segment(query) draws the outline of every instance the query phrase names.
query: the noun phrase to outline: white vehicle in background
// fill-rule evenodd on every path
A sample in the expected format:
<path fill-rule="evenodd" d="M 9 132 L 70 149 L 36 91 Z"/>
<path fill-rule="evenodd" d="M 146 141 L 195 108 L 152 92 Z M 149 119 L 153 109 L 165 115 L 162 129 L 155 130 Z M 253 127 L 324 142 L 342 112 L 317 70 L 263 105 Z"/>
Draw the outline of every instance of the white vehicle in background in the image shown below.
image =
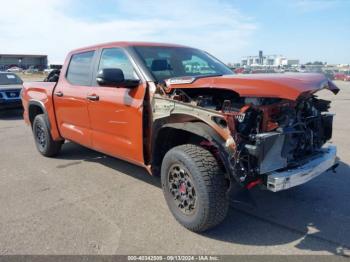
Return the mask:
<path fill-rule="evenodd" d="M 14 73 L 18 72 L 22 72 L 24 70 L 22 68 L 18 67 L 12 67 L 8 69 L 7 68 L 6 72 L 14 72 Z"/>
<path fill-rule="evenodd" d="M 25 74 L 29 74 L 38 73 L 39 71 L 39 69 L 34 67 L 35 66 L 30 66 L 26 71 L 25 69 Z"/>
<path fill-rule="evenodd" d="M 44 72 L 44 74 L 48 75 L 55 69 L 49 68 L 47 69 L 46 69 L 42 72 Z"/>
<path fill-rule="evenodd" d="M 45 75 L 48 75 L 55 70 L 60 70 L 62 68 L 62 64 L 56 63 L 54 64 L 50 64 L 48 68 L 43 71 Z"/>

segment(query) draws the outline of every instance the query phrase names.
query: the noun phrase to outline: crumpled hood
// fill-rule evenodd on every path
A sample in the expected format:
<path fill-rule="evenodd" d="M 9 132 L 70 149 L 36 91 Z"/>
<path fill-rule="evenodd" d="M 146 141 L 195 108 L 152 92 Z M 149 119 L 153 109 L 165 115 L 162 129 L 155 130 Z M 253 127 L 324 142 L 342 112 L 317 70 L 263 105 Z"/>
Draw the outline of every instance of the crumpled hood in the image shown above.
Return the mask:
<path fill-rule="evenodd" d="M 329 89 L 336 95 L 339 91 L 337 86 L 322 74 L 308 73 L 289 73 L 279 74 L 264 74 L 230 75 L 198 78 L 188 82 L 189 77 L 183 78 L 178 78 L 174 81 L 166 81 L 167 85 L 167 93 L 174 89 L 181 88 L 213 88 L 226 89 L 234 91 L 243 97 L 263 97 L 280 98 L 292 100 L 298 99 L 301 95 L 313 93 L 322 89 Z M 185 83 L 180 79 L 187 79 L 187 83 Z"/>
<path fill-rule="evenodd" d="M 23 87 L 23 85 L 0 85 L 0 91 L 9 90 L 15 90 L 22 89 Z"/>

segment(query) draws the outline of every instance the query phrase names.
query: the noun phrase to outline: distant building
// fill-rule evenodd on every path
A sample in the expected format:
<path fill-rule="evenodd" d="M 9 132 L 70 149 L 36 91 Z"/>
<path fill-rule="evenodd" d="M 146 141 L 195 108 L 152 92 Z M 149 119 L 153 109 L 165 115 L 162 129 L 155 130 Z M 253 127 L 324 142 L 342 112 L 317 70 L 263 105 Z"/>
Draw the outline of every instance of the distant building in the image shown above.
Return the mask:
<path fill-rule="evenodd" d="M 298 65 L 300 64 L 299 60 L 295 59 L 282 59 L 282 60 L 281 62 L 283 66 L 291 66 Z"/>
<path fill-rule="evenodd" d="M 47 68 L 48 63 L 48 59 L 47 55 L 40 55 L 18 54 L 0 54 L 0 70 L 5 70 L 9 68 L 14 66 L 19 67 L 23 69 L 28 69 L 29 67 L 36 68 L 40 70 L 43 70 Z"/>
<path fill-rule="evenodd" d="M 299 60 L 295 59 L 288 59 L 285 57 L 281 55 L 264 55 L 262 51 L 259 51 L 259 55 L 255 56 L 248 56 L 242 57 L 241 61 L 241 65 L 244 66 L 288 66 L 299 65 Z"/>

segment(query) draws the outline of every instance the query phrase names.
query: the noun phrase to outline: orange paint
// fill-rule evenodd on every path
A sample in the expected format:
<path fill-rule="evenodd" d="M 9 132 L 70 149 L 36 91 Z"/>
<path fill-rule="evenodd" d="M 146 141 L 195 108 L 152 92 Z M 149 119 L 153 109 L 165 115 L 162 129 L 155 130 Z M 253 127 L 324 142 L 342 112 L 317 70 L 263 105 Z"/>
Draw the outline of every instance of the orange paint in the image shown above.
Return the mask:
<path fill-rule="evenodd" d="M 149 101 L 145 101 L 149 108 L 148 119 L 143 119 L 146 89 L 149 90 L 148 100 L 152 98 L 157 87 L 154 82 L 147 81 L 142 77 L 139 85 L 133 88 L 98 86 L 94 80 L 87 86 L 71 85 L 66 78 L 66 74 L 72 55 L 88 51 L 95 51 L 94 71 L 99 58 L 97 54 L 104 48 L 125 48 L 136 45 L 149 46 L 164 46 L 179 47 L 178 45 L 132 42 L 117 42 L 93 46 L 76 50 L 69 53 L 61 71 L 58 83 L 25 83 L 23 91 L 24 120 L 30 125 L 29 107 L 32 102 L 40 105 L 46 113 L 53 139 L 58 140 L 67 139 L 112 156 L 120 158 L 145 167 L 150 171 L 150 165 L 146 166 L 144 158 L 144 135 L 149 140 L 152 133 L 152 108 Z M 314 92 L 322 88 L 327 88 L 336 93 L 338 88 L 331 85 L 327 79 L 321 75 L 317 74 L 269 75 L 258 75 L 230 76 L 200 78 L 189 84 L 177 84 L 169 85 L 167 91 L 177 88 L 212 88 L 232 90 L 241 96 L 256 97 L 275 97 L 295 100 L 306 92 Z M 231 114 L 227 113 L 228 128 L 222 128 L 212 122 L 208 123 L 225 142 L 236 132 Z M 270 117 L 275 107 L 261 107 L 264 113 L 263 130 L 270 131 L 277 127 Z M 144 120 L 150 130 L 144 130 Z M 248 109 L 249 105 L 241 109 L 243 113 Z M 89 99 L 92 96 L 99 98 L 95 100 Z M 236 146 L 233 142 L 230 147 Z M 141 69 L 136 67 L 136 71 Z M 151 147 L 147 147 L 146 152 Z"/>

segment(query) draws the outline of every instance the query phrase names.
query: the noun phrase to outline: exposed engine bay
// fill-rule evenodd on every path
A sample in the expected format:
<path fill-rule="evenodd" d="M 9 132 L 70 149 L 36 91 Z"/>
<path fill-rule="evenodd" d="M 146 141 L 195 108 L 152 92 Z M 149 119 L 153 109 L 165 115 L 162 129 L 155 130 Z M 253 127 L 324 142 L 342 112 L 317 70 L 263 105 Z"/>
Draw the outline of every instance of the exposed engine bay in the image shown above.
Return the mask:
<path fill-rule="evenodd" d="M 199 88 L 191 89 L 176 89 L 167 95 L 170 99 L 208 110 L 222 113 L 223 117 L 215 120 L 220 127 L 229 129 L 235 144 L 235 152 L 230 160 L 236 177 L 241 183 L 246 184 L 259 178 L 264 179 L 264 175 L 272 171 L 290 168 L 300 165 L 319 153 L 321 147 L 332 137 L 333 114 L 329 113 L 330 101 L 320 99 L 311 94 L 302 96 L 296 101 L 278 98 L 242 97 L 230 90 L 220 90 L 213 88 Z"/>

